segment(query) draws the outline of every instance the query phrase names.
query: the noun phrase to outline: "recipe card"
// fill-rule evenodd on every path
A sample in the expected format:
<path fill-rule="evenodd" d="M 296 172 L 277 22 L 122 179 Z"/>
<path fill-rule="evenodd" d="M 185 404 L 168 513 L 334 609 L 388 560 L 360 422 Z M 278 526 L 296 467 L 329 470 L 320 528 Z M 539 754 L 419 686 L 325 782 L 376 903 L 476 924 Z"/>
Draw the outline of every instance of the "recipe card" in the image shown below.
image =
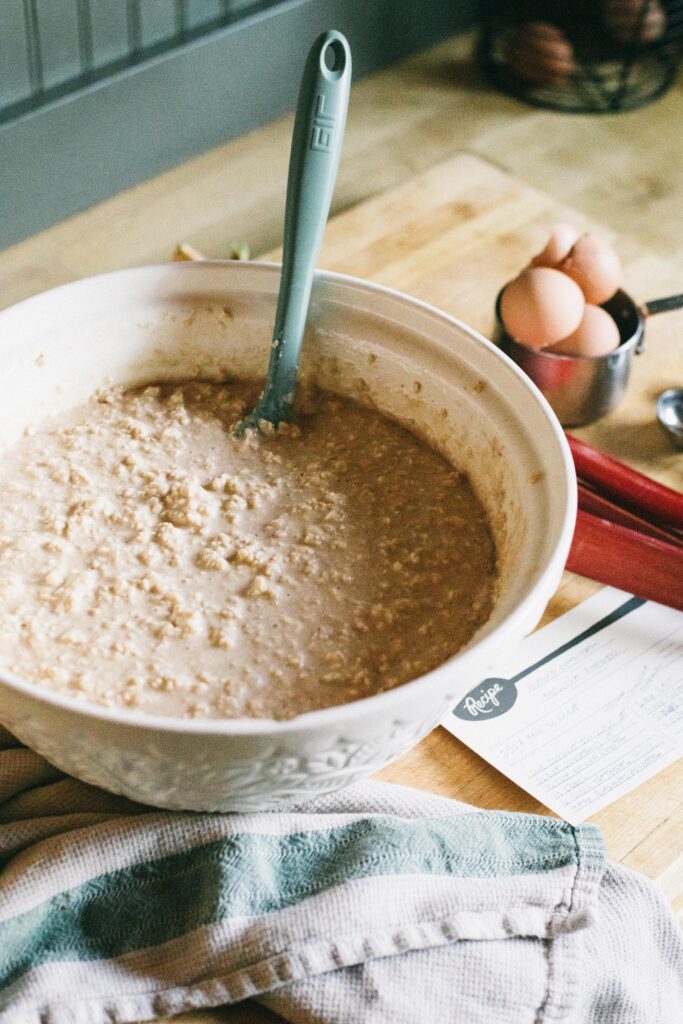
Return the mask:
<path fill-rule="evenodd" d="M 572 824 L 580 823 L 683 755 L 683 613 L 608 587 L 508 650 L 505 663 L 474 687 L 442 721 L 446 729 L 525 790 Z"/>

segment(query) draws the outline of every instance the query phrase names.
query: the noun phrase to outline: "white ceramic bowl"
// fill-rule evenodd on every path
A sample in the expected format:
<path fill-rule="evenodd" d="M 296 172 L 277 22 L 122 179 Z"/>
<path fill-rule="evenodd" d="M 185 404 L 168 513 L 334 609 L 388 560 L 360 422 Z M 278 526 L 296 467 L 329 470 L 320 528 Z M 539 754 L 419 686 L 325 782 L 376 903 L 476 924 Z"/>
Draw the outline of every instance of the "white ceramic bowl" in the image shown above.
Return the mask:
<path fill-rule="evenodd" d="M 571 457 L 558 421 L 536 388 L 507 357 L 469 328 L 433 308 L 388 289 L 341 275 L 318 273 L 314 289 L 302 367 L 324 386 L 373 401 L 379 408 L 410 423 L 468 473 L 491 518 L 499 549 L 500 587 L 493 614 L 465 649 L 431 673 L 389 692 L 280 723 L 268 720 L 182 720 L 80 704 L 0 670 L 0 720 L 24 742 L 62 769 L 92 784 L 162 807 L 204 810 L 266 809 L 342 787 L 372 773 L 413 746 L 498 661 L 505 649 L 533 628 L 558 583 L 569 548 L 575 516 L 575 481 Z M 129 384 L 194 375 L 212 378 L 261 375 L 267 362 L 279 275 L 277 265 L 230 262 L 168 265 L 127 270 L 77 282 L 37 296 L 0 313 L 0 448 L 18 437 L 28 424 L 84 400 L 107 380 Z"/>

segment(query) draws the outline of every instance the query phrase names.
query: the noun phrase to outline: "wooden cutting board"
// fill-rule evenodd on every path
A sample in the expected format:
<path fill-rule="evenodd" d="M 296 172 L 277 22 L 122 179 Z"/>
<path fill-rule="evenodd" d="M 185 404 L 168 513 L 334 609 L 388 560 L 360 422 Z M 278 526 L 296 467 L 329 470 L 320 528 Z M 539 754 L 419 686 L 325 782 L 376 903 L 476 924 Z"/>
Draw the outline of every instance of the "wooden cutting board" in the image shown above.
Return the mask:
<path fill-rule="evenodd" d="M 399 187 L 339 215 L 328 225 L 319 262 L 321 267 L 366 278 L 406 292 L 435 305 L 491 336 L 495 294 L 544 245 L 550 224 L 557 219 L 595 228 L 582 216 L 471 154 L 461 154 Z M 647 325 L 647 352 L 636 361 L 628 394 L 621 407 L 599 423 L 574 433 L 673 487 L 683 489 L 683 455 L 675 453 L 654 419 L 654 398 L 666 387 L 683 384 L 683 311 L 654 318 Z M 683 911 L 683 759 L 592 818 L 604 831 L 608 856 L 655 878 L 679 911 Z M 409 753 L 380 773 L 378 777 L 447 795 L 482 807 L 546 813 L 550 812 L 440 727 Z M 626 237 L 618 238 L 605 231 L 616 243 L 625 265 L 626 288 L 639 302 L 683 290 L 682 275 L 659 258 L 644 252 Z M 547 623 L 599 589 L 596 583 L 566 573 L 542 621 Z"/>

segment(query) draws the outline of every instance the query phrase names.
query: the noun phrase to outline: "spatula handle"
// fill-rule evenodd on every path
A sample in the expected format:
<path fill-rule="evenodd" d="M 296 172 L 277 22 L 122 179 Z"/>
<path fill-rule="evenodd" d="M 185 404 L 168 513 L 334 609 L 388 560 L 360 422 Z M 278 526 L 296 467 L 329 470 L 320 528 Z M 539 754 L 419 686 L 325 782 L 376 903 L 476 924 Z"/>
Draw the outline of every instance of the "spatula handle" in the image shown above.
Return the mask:
<path fill-rule="evenodd" d="M 284 231 L 283 266 L 274 329 L 267 389 L 262 402 L 279 399 L 281 419 L 291 418 L 294 385 L 309 302 L 314 270 L 329 209 L 340 156 L 346 118 L 351 77 L 351 55 L 347 39 L 338 31 L 327 31 L 318 37 L 308 55 L 302 77 L 294 125 L 288 177 Z"/>

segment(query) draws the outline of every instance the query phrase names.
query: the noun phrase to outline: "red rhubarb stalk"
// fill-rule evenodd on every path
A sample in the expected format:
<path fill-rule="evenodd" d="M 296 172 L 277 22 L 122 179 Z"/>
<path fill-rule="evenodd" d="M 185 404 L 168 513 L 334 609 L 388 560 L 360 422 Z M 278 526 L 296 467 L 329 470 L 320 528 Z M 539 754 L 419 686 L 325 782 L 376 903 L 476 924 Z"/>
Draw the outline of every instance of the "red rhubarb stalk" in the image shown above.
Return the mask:
<path fill-rule="evenodd" d="M 618 505 L 587 487 L 579 479 L 578 486 L 578 506 L 582 510 L 612 522 L 620 524 L 641 533 L 674 545 L 683 549 L 683 537 L 676 533 L 667 531 L 636 515 L 632 512 Z"/>
<path fill-rule="evenodd" d="M 614 523 L 579 508 L 574 536 L 566 568 L 571 571 L 636 595 L 683 611 L 683 549 L 673 544 L 645 535 L 620 524 Z"/>
<path fill-rule="evenodd" d="M 614 499 L 637 515 L 669 529 L 683 530 L 683 494 L 673 490 L 632 469 L 621 462 L 583 442 L 567 434 L 578 477 L 607 497 Z"/>

